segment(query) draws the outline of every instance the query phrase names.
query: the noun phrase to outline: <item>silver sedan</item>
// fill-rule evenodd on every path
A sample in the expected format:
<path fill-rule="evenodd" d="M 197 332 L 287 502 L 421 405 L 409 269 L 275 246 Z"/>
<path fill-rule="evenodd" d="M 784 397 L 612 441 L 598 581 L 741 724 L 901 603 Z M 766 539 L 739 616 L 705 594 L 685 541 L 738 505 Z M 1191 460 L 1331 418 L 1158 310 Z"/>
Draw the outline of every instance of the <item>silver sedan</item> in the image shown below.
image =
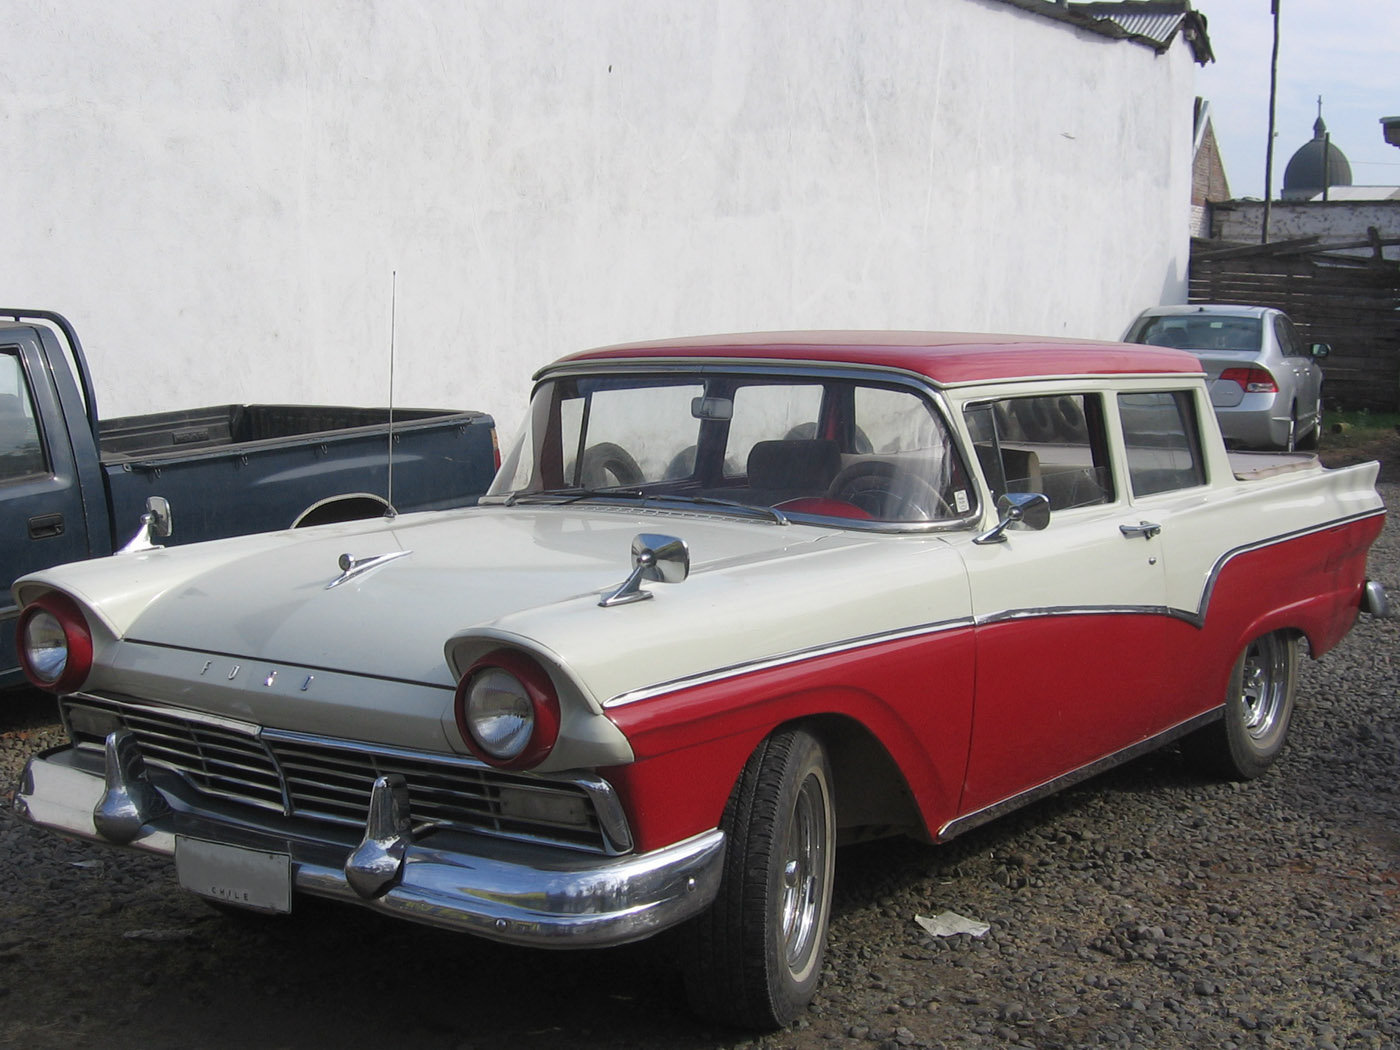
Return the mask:
<path fill-rule="evenodd" d="M 1321 370 L 1316 361 L 1331 352 L 1327 343 L 1306 344 L 1287 315 L 1273 308 L 1214 304 L 1151 307 L 1138 316 L 1126 331 L 1122 341 L 1183 348 L 1198 355 L 1207 374 L 1212 404 L 1228 446 L 1238 449 L 1315 449 L 1321 429 Z"/>

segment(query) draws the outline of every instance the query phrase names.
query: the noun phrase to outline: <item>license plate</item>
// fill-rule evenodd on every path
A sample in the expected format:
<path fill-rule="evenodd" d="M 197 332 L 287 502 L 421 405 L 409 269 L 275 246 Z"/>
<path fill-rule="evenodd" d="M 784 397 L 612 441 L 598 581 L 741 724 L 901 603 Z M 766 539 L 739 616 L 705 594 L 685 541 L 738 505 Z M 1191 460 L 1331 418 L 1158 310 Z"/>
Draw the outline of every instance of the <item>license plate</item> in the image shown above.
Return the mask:
<path fill-rule="evenodd" d="M 292 876 L 289 854 L 260 851 L 177 836 L 175 847 L 175 862 L 178 881 L 182 887 L 213 900 L 254 910 L 273 913 L 291 912 Z"/>

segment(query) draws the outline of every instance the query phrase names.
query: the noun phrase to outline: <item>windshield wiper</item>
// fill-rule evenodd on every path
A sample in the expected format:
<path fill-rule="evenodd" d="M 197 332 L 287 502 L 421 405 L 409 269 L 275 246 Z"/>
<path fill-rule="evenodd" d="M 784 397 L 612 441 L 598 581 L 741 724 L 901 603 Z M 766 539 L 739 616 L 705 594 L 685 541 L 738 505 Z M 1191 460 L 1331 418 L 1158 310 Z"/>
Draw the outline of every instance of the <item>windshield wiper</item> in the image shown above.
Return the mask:
<path fill-rule="evenodd" d="M 639 489 L 631 488 L 618 488 L 601 489 L 570 488 L 530 491 L 513 491 L 499 498 L 501 505 L 513 506 L 519 503 L 550 503 L 563 505 L 591 498 L 604 498 L 609 497 L 637 499 L 646 498 L 646 494 Z"/>
<path fill-rule="evenodd" d="M 589 499 L 602 498 L 640 499 L 647 503 L 664 502 L 678 502 L 720 507 L 769 518 L 779 525 L 788 525 L 791 521 L 782 512 L 772 506 L 749 504 L 734 500 L 690 494 L 668 493 L 648 493 L 636 488 L 564 488 L 560 489 L 510 492 L 502 495 L 482 498 L 480 502 L 508 506 L 535 504 L 565 505 Z"/>
<path fill-rule="evenodd" d="M 739 501 L 713 497 L 685 494 L 657 494 L 651 499 L 682 502 L 722 507 L 770 517 L 779 525 L 787 525 L 791 522 L 780 510 L 767 505 L 747 504 Z"/>

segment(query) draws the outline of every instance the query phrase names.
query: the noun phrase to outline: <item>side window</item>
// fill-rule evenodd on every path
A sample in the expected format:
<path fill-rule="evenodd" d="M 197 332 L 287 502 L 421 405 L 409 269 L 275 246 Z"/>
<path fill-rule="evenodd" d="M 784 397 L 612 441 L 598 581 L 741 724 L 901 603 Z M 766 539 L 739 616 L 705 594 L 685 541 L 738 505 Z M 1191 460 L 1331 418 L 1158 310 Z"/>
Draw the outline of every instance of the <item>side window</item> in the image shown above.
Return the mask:
<path fill-rule="evenodd" d="M 1286 356 L 1305 356 L 1305 351 L 1302 340 L 1293 324 L 1286 317 L 1278 316 L 1275 319 L 1275 329 L 1282 353 Z"/>
<path fill-rule="evenodd" d="M 47 468 L 28 386 L 17 353 L 0 350 L 0 483 L 45 473 Z"/>
<path fill-rule="evenodd" d="M 1108 459 L 1103 404 L 1100 395 L 1065 394 L 1045 396 L 1009 398 L 971 406 L 966 414 L 977 456 L 995 499 L 1008 492 L 1040 492 L 1048 497 L 1053 511 L 1113 502 L 1115 491 Z"/>
<path fill-rule="evenodd" d="M 1132 490 L 1136 497 L 1191 488 L 1205 484 L 1206 480 L 1199 439 L 1199 430 L 1194 398 L 1188 391 L 1118 394 L 1119 411 L 1122 424 Z"/>

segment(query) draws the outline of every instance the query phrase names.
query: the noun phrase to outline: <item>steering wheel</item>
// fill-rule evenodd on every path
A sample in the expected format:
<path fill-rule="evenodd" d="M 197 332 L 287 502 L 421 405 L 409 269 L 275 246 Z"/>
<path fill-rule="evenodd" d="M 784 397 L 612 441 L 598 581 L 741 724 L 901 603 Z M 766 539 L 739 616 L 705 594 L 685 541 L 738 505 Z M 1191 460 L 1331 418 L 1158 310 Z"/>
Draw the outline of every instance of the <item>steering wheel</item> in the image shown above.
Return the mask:
<path fill-rule="evenodd" d="M 933 485 L 921 475 L 897 469 L 894 464 L 879 460 L 867 460 L 854 463 L 840 471 L 828 487 L 827 498 L 845 501 L 867 512 L 875 519 L 901 521 L 925 521 L 954 516 L 951 508 Z"/>

